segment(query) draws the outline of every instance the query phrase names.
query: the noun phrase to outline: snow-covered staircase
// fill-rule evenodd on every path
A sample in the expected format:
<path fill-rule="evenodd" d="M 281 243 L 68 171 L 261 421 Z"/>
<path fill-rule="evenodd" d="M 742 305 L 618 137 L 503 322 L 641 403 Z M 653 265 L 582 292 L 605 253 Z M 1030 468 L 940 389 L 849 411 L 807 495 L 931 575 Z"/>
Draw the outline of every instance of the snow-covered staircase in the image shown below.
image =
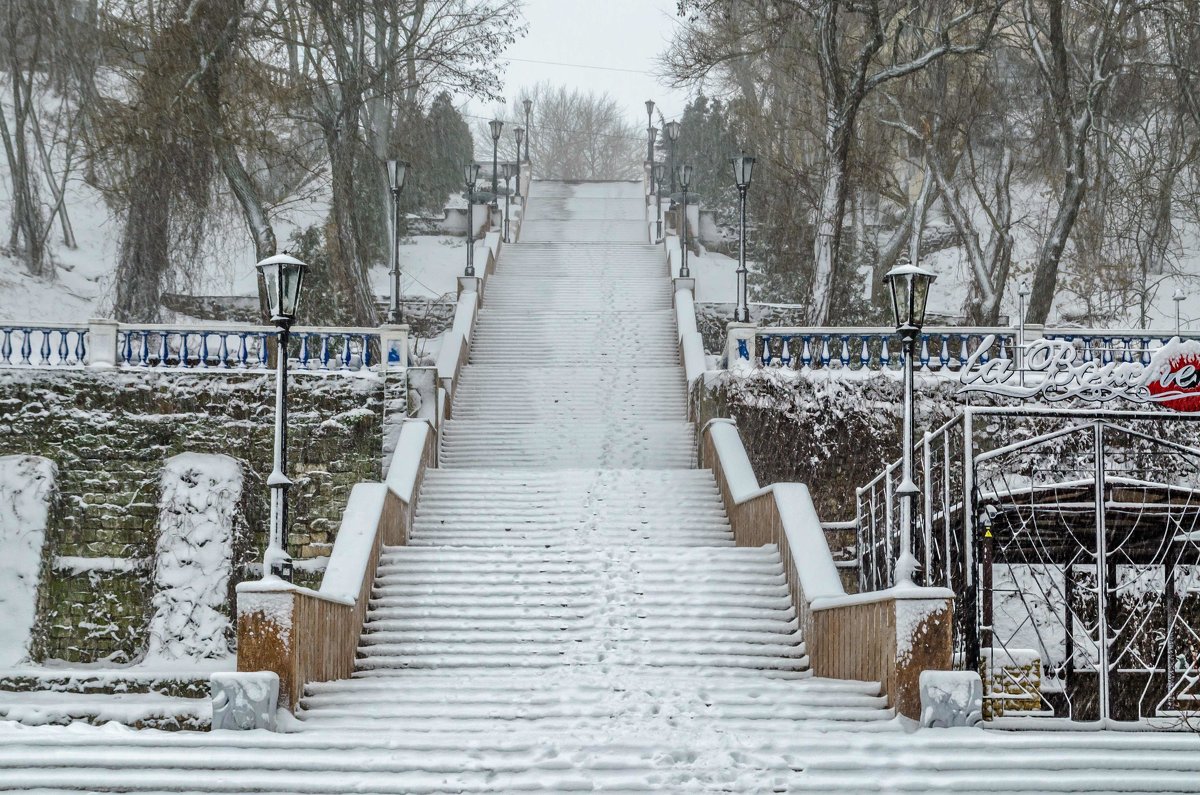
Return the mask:
<path fill-rule="evenodd" d="M 427 473 L 409 546 L 388 548 L 379 569 L 359 669 L 353 679 L 310 685 L 298 723 L 281 732 L 160 732 L 84 726 L 24 726 L 0 721 L 0 790 L 41 792 L 370 793 L 465 793 L 601 791 L 612 793 L 931 792 L 1197 792 L 1200 762 L 1196 737 L 1190 733 L 899 731 L 874 683 L 822 680 L 810 676 L 774 547 L 736 547 L 710 472 L 692 469 L 693 430 L 684 420 L 683 393 L 663 275 L 650 247 L 610 242 L 641 237 L 636 185 L 537 185 L 521 244 L 507 247 L 487 294 L 470 363 L 461 377 L 440 468 Z M 550 235 L 590 241 L 604 233 L 608 242 L 536 242 Z"/>
<path fill-rule="evenodd" d="M 622 240 L 641 236 L 641 200 L 637 184 L 566 185 L 540 183 L 519 243 L 506 247 L 484 294 L 469 361 L 463 369 L 440 450 L 440 468 L 427 471 L 408 545 L 384 550 L 354 679 L 310 685 L 300 717 L 308 729 L 336 728 L 411 732 L 534 732 L 548 737 L 644 734 L 647 730 L 787 732 L 843 726 L 895 729 L 878 684 L 813 679 L 776 548 L 736 547 L 713 474 L 696 468 L 695 429 L 686 417 L 686 397 L 667 273 L 656 247 Z"/>

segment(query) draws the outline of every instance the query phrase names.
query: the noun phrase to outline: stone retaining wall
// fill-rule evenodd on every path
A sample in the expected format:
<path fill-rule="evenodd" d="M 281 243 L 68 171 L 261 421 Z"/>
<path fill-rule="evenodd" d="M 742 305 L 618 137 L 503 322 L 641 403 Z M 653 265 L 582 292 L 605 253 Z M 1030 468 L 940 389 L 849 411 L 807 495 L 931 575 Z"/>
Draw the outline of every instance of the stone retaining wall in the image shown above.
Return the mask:
<path fill-rule="evenodd" d="M 31 652 L 35 660 L 54 658 L 75 662 L 136 660 L 144 650 L 152 593 L 151 581 L 158 520 L 159 482 L 163 461 L 181 452 L 223 453 L 242 464 L 244 488 L 236 523 L 234 577 L 230 584 L 230 608 L 235 581 L 256 575 L 265 539 L 268 505 L 265 478 L 272 466 L 274 378 L 266 374 L 209 374 L 136 372 L 109 370 L 0 371 L 0 454 L 30 453 L 48 457 L 59 466 L 58 497 L 48 528 L 35 634 Z M 290 552 L 315 564 L 298 571 L 297 581 L 319 580 L 320 558 L 329 554 L 351 486 L 362 480 L 379 480 L 385 398 L 383 380 L 372 376 L 318 376 L 301 374 L 293 378 L 290 393 L 289 447 L 292 478 Z"/>

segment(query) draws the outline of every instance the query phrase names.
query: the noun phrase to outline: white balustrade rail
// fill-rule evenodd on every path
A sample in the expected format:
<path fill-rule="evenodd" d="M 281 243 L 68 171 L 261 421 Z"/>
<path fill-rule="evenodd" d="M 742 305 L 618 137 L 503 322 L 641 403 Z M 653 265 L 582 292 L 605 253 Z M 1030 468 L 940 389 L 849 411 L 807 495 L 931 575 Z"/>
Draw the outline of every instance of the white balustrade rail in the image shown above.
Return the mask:
<path fill-rule="evenodd" d="M 903 361 L 903 347 L 894 329 L 882 327 L 748 327 L 735 329 L 729 345 L 729 357 L 748 361 L 754 366 L 787 368 L 799 370 L 824 368 L 878 371 L 901 368 Z M 1022 341 L 1021 331 L 1011 327 L 935 327 L 924 328 L 919 340 L 917 365 L 926 372 L 957 372 L 964 368 L 986 337 L 995 337 L 992 346 L 980 356 L 981 363 L 996 357 L 1013 358 Z M 1175 335 L 1169 330 L 1053 328 L 1026 326 L 1023 338 L 1024 343 L 1040 338 L 1069 341 L 1079 350 L 1080 361 L 1149 363 L 1154 352 Z M 1182 338 L 1200 340 L 1199 333 L 1182 333 Z"/>
<path fill-rule="evenodd" d="M 0 367 L 24 368 L 106 366 L 162 370 L 270 370 L 278 330 L 272 326 L 217 324 L 196 325 L 122 324 L 106 320 L 95 320 L 88 323 L 0 323 Z M 294 327 L 290 335 L 289 354 L 295 370 L 321 372 L 353 372 L 401 367 L 407 365 L 408 329 L 404 326 L 372 328 L 334 327 Z"/>

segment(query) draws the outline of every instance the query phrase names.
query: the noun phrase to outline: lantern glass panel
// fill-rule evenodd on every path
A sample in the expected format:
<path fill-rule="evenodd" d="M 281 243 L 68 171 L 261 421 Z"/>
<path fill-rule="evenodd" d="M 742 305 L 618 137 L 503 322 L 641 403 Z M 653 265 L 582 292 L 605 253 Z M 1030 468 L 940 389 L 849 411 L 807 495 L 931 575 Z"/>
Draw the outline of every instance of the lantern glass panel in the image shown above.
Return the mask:
<path fill-rule="evenodd" d="M 745 189 L 750 185 L 755 158 L 744 154 L 731 159 L 733 167 L 735 183 L 739 189 Z"/>
<path fill-rule="evenodd" d="M 280 270 L 280 310 L 278 314 L 289 319 L 294 318 L 297 314 L 302 287 L 304 272 L 304 266 L 298 263 L 293 264 L 285 264 Z"/>
<path fill-rule="evenodd" d="M 279 294 L 279 265 L 267 265 L 260 267 L 267 293 L 268 306 L 272 316 L 278 316 L 280 307 Z"/>
<path fill-rule="evenodd" d="M 269 308 L 274 318 L 289 321 L 295 317 L 298 306 L 306 264 L 287 254 L 280 254 L 262 260 L 256 266 L 262 275 L 267 293 Z"/>
<path fill-rule="evenodd" d="M 924 326 L 929 289 L 933 278 L 923 273 L 914 274 L 912 285 L 910 289 L 912 302 L 911 325 L 915 328 L 920 328 Z"/>
<path fill-rule="evenodd" d="M 687 191 L 691 183 L 693 172 L 693 166 L 685 164 L 679 168 L 679 180 L 685 192 Z"/>
<path fill-rule="evenodd" d="M 389 181 L 392 191 L 397 192 L 402 191 L 405 184 L 407 171 L 409 165 L 407 162 L 399 160 L 388 160 L 388 167 Z"/>
<path fill-rule="evenodd" d="M 891 291 L 893 315 L 897 329 L 912 330 L 920 329 L 924 324 L 927 300 L 930 286 L 936 277 L 933 273 L 911 264 L 894 267 L 885 277 Z"/>
<path fill-rule="evenodd" d="M 498 141 L 501 136 L 503 124 L 502 120 L 493 120 L 488 123 L 491 129 L 491 136 L 494 141 Z"/>

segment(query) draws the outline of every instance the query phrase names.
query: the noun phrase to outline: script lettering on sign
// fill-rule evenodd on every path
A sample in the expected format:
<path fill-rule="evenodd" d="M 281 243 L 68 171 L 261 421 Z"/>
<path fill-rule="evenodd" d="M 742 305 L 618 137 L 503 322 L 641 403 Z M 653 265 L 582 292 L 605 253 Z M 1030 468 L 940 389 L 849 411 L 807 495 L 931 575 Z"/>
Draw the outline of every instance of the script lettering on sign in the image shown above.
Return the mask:
<path fill-rule="evenodd" d="M 1139 403 L 1156 403 L 1181 411 L 1200 411 L 1200 343 L 1173 338 L 1157 350 L 1148 365 L 1137 362 L 1105 362 L 1095 358 L 1085 360 L 1072 342 L 1059 339 L 1038 339 L 1025 347 L 1023 374 L 1014 358 L 984 358 L 996 345 L 995 334 L 983 338 L 978 347 L 970 356 L 960 376 L 960 392 L 979 392 L 1020 399 L 1036 399 L 1052 402 L 1074 399 L 1092 402 L 1105 402 L 1118 399 Z"/>

